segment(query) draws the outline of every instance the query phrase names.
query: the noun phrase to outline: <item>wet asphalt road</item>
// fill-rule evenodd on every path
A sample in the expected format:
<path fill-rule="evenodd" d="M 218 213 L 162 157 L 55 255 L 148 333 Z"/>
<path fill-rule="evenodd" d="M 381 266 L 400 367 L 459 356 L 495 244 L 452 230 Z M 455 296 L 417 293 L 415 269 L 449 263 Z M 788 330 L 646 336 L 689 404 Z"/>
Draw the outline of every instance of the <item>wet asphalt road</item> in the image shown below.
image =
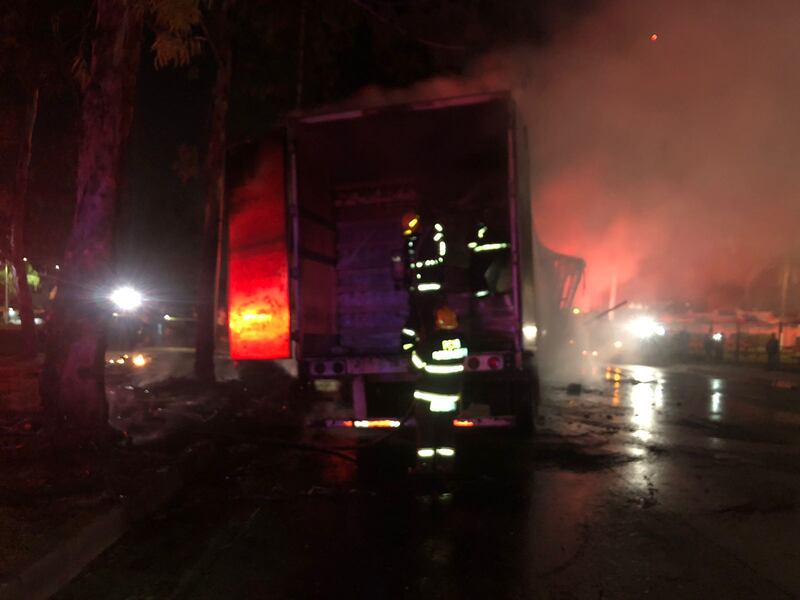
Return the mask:
<path fill-rule="evenodd" d="M 505 434 L 468 431 L 460 436 L 456 473 L 447 481 L 418 481 L 404 472 L 413 455 L 412 441 L 401 436 L 357 453 L 356 461 L 287 447 L 241 448 L 241 459 L 192 486 L 164 511 L 140 524 L 94 563 L 59 595 L 59 599 L 367 598 L 800 598 L 800 377 L 727 367 L 685 367 L 655 368 L 631 366 L 587 371 L 582 394 L 569 396 L 561 385 L 547 387 L 538 438 L 527 442 Z M 346 446 L 349 441 L 327 437 L 313 443 Z"/>

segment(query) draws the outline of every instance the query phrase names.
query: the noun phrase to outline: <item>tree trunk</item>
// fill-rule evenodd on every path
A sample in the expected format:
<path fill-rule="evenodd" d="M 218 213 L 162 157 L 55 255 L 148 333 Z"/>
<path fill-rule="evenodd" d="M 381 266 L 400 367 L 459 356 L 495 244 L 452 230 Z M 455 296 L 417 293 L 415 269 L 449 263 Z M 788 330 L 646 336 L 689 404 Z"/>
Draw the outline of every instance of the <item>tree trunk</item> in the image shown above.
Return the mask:
<path fill-rule="evenodd" d="M 221 2 L 213 23 L 217 32 L 215 52 L 217 61 L 217 70 L 213 88 L 209 137 L 206 160 L 206 196 L 201 261 L 198 280 L 196 314 L 197 324 L 195 363 L 195 376 L 202 381 L 211 382 L 215 381 L 214 355 L 216 327 L 216 303 L 219 281 L 219 262 L 221 258 L 218 252 L 224 213 L 226 141 L 226 120 L 228 108 L 231 73 L 231 51 L 226 28 L 229 2 Z"/>
<path fill-rule="evenodd" d="M 96 435 L 107 432 L 108 416 L 104 385 L 105 324 L 108 311 L 106 296 L 110 284 L 114 215 L 118 195 L 123 153 L 132 120 L 142 36 L 142 13 L 134 0 L 96 0 L 96 30 L 93 42 L 89 81 L 83 97 L 81 123 L 82 135 L 79 149 L 75 215 L 61 271 L 62 276 L 47 337 L 46 358 L 40 384 L 41 396 L 48 415 L 59 423 Z"/>
<path fill-rule="evenodd" d="M 27 109 L 16 172 L 11 242 L 11 252 L 17 277 L 18 305 L 21 322 L 22 340 L 22 355 L 28 357 L 36 354 L 36 336 L 31 293 L 27 279 L 27 265 L 25 261 L 24 234 L 27 209 L 27 195 L 30 173 L 33 135 L 38 114 L 39 98 L 39 90 L 37 86 L 31 94 Z"/>

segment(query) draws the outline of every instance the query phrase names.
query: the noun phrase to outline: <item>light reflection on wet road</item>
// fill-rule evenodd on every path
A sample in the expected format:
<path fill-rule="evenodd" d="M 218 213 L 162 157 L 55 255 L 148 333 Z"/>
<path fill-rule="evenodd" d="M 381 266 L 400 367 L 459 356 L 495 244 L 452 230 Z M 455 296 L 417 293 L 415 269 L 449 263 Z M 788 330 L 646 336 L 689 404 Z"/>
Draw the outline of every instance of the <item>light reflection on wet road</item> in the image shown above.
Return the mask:
<path fill-rule="evenodd" d="M 406 476 L 405 467 L 413 452 L 410 440 L 399 437 L 360 453 L 358 466 L 334 457 L 285 450 L 262 452 L 241 467 L 197 486 L 182 501 L 127 536 L 58 598 L 390 598 L 786 598 L 800 596 L 800 544 L 800 396 L 795 386 L 800 377 L 726 368 L 623 366 L 597 369 L 580 395 L 569 395 L 563 386 L 548 386 L 538 438 L 530 443 L 495 433 L 462 432 L 456 476 L 445 484 L 422 483 Z"/>

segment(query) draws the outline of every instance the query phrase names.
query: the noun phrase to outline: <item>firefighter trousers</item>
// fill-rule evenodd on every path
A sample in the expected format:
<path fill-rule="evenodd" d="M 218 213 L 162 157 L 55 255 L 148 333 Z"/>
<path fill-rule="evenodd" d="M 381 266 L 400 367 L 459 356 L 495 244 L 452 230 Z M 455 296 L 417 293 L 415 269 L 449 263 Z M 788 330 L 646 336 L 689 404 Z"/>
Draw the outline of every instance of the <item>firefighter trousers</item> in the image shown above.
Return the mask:
<path fill-rule="evenodd" d="M 452 422 L 456 412 L 431 412 L 430 403 L 422 401 L 416 401 L 415 412 L 415 417 L 417 433 L 417 449 L 423 449 L 454 448 L 455 436 Z"/>

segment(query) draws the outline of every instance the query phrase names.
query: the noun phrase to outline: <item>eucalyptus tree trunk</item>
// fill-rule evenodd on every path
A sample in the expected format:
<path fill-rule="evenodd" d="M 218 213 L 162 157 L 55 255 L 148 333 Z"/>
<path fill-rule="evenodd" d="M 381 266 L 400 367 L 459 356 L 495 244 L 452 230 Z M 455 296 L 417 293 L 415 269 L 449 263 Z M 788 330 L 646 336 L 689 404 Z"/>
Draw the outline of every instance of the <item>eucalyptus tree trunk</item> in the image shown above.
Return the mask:
<path fill-rule="evenodd" d="M 203 232 L 196 306 L 197 329 L 195 353 L 195 375 L 199 380 L 210 382 L 215 381 L 214 354 L 215 345 L 217 297 L 219 284 L 221 255 L 219 251 L 224 220 L 226 153 L 226 122 L 228 109 L 231 74 L 231 51 L 227 28 L 227 19 L 230 2 L 224 1 L 219 4 L 211 24 L 215 33 L 216 75 L 212 92 L 209 137 L 206 158 L 206 189 Z"/>
<path fill-rule="evenodd" d="M 24 233 L 27 210 L 27 194 L 30 175 L 33 135 L 38 114 L 39 100 L 39 90 L 36 86 L 30 96 L 24 121 L 18 162 L 16 170 L 12 224 L 11 251 L 17 278 L 17 294 L 19 313 L 21 321 L 22 345 L 21 354 L 27 358 L 36 354 L 36 336 L 31 293 L 27 278 L 27 265 L 25 261 Z"/>
<path fill-rule="evenodd" d="M 82 135 L 79 148 L 75 214 L 61 271 L 62 276 L 47 336 L 46 359 L 40 383 L 42 399 L 49 416 L 59 423 L 94 435 L 107 432 L 108 416 L 104 385 L 106 299 L 111 273 L 113 226 L 124 150 L 132 121 L 142 36 L 142 15 L 139 3 L 134 0 L 96 0 L 96 24 L 88 83 L 83 96 L 81 123 Z"/>

